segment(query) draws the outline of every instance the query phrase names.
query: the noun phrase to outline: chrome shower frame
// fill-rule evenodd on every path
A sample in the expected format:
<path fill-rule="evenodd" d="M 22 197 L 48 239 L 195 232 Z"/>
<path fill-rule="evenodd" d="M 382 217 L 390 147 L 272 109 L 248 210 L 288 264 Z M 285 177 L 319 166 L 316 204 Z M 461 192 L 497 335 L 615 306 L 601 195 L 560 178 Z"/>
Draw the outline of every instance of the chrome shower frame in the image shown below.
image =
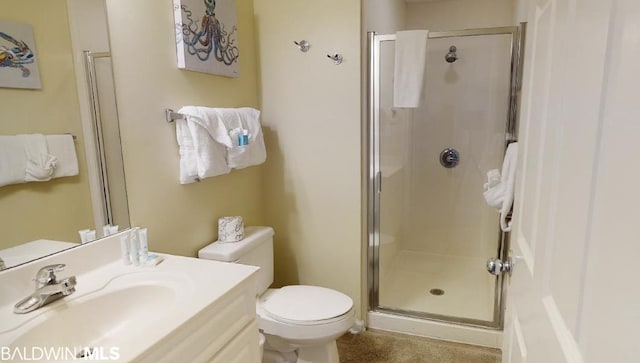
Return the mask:
<path fill-rule="evenodd" d="M 412 311 L 380 306 L 379 301 L 379 281 L 380 215 L 381 175 L 379 155 L 380 145 L 380 115 L 379 111 L 380 99 L 380 49 L 383 42 L 395 41 L 396 34 L 378 34 L 370 31 L 367 35 L 368 45 L 367 93 L 366 116 L 363 120 L 363 129 L 366 130 L 364 150 L 366 159 L 363 165 L 364 184 L 366 185 L 366 232 L 365 243 L 367 254 L 367 289 L 368 311 L 380 312 L 437 321 L 493 329 L 503 329 L 503 306 L 505 291 L 504 277 L 500 276 L 496 279 L 493 320 L 487 321 Z M 526 23 L 519 26 L 473 29 L 433 32 L 428 35 L 428 39 L 492 35 L 511 35 L 511 50 L 509 106 L 505 128 L 505 147 L 516 140 L 519 90 L 521 82 L 522 56 Z M 509 250 L 509 234 L 500 232 L 496 257 L 506 258 Z"/>

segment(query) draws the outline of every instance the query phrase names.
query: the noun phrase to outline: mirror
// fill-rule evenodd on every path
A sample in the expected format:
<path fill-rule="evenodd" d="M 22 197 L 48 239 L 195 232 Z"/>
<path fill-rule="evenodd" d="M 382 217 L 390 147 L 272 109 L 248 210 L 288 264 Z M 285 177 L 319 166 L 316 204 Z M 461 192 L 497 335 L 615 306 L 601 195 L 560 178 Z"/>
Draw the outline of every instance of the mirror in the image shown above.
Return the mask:
<path fill-rule="evenodd" d="M 4 0 L 0 6 L 0 55 L 0 134 L 5 141 L 12 140 L 4 136 L 23 134 L 73 135 L 73 141 L 66 140 L 65 150 L 73 149 L 77 155 L 78 166 L 76 174 L 39 182 L 14 183 L 0 187 L 0 257 L 8 268 L 79 244 L 80 240 L 79 230 L 90 229 L 96 231 L 96 238 L 103 236 L 103 225 L 108 224 L 119 225 L 120 230 L 130 227 L 127 203 L 117 112 L 109 49 L 106 14 L 103 0 Z M 23 72 L 22 68 L 35 69 L 29 76 L 39 76 L 41 89 L 8 88 L 2 77 L 10 72 Z M 20 46 L 9 33 L 21 34 L 10 24 L 30 25 L 33 35 L 33 44 L 28 44 L 34 55 L 35 63 L 23 56 L 21 64 L 15 52 Z M 7 172 L 6 155 L 0 154 L 0 182 L 3 174 Z M 56 169 L 72 165 L 73 161 L 59 157 Z M 48 152 L 53 153 L 52 140 L 47 138 Z"/>

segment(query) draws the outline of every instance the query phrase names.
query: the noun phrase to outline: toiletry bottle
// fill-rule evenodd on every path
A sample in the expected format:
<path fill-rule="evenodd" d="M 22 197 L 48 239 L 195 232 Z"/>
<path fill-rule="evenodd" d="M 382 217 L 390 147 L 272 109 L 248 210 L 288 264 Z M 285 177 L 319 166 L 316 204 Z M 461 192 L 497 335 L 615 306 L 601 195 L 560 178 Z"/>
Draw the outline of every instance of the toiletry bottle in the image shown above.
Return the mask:
<path fill-rule="evenodd" d="M 249 134 L 248 130 L 244 129 L 238 134 L 238 146 L 247 146 L 249 143 Z"/>
<path fill-rule="evenodd" d="M 112 234 L 113 234 L 117 233 L 119 230 L 119 226 L 117 225 L 112 225 L 114 226 L 110 226 L 109 231 L 110 236 Z"/>
<path fill-rule="evenodd" d="M 137 266 L 140 264 L 139 257 L 138 233 L 138 228 L 137 227 L 133 229 L 132 230 L 130 234 L 129 245 L 129 250 L 130 260 L 133 264 Z"/>
<path fill-rule="evenodd" d="M 83 229 L 78 231 L 80 237 L 81 243 L 85 243 L 88 242 L 88 236 L 87 234 L 91 231 L 88 229 Z"/>
<path fill-rule="evenodd" d="M 148 236 L 148 232 L 147 228 L 142 228 L 138 230 L 139 258 L 139 260 L 141 264 L 145 264 L 147 262 L 148 256 L 148 242 L 147 238 Z"/>
<path fill-rule="evenodd" d="M 126 235 L 121 236 L 120 240 L 121 246 L 121 252 L 122 262 L 126 265 L 130 265 L 131 263 L 130 253 L 129 246 L 129 238 L 128 234 L 124 234 Z"/>

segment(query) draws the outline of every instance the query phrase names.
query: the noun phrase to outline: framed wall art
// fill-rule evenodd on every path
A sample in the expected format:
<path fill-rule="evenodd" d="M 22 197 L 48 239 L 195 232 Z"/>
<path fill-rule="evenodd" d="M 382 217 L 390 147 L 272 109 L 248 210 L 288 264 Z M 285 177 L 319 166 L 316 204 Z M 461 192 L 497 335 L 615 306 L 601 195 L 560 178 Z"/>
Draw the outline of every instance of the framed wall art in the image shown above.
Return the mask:
<path fill-rule="evenodd" d="M 0 87 L 11 88 L 41 89 L 41 84 L 32 26 L 28 24 L 12 22 L 4 20 L 0 20 Z"/>
<path fill-rule="evenodd" d="M 188 70 L 208 73 L 230 77 L 239 77 L 239 53 L 237 27 L 236 7 L 235 0 L 174 0 L 174 14 L 176 31 L 177 61 L 179 68 Z"/>

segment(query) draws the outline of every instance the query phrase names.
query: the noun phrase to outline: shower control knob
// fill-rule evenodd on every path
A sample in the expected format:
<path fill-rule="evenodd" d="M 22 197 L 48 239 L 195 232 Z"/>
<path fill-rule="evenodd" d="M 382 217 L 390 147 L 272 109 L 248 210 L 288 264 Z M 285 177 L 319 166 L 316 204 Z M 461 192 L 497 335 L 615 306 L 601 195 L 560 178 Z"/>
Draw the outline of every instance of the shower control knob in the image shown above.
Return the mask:
<path fill-rule="evenodd" d="M 439 159 L 442 166 L 446 168 L 453 168 L 459 164 L 460 158 L 459 152 L 453 148 L 445 148 L 440 154 Z"/>
<path fill-rule="evenodd" d="M 497 258 L 492 258 L 488 259 L 486 265 L 488 272 L 494 275 L 498 275 L 506 271 L 511 275 L 513 267 L 513 261 L 510 256 L 507 261 L 503 261 Z"/>

